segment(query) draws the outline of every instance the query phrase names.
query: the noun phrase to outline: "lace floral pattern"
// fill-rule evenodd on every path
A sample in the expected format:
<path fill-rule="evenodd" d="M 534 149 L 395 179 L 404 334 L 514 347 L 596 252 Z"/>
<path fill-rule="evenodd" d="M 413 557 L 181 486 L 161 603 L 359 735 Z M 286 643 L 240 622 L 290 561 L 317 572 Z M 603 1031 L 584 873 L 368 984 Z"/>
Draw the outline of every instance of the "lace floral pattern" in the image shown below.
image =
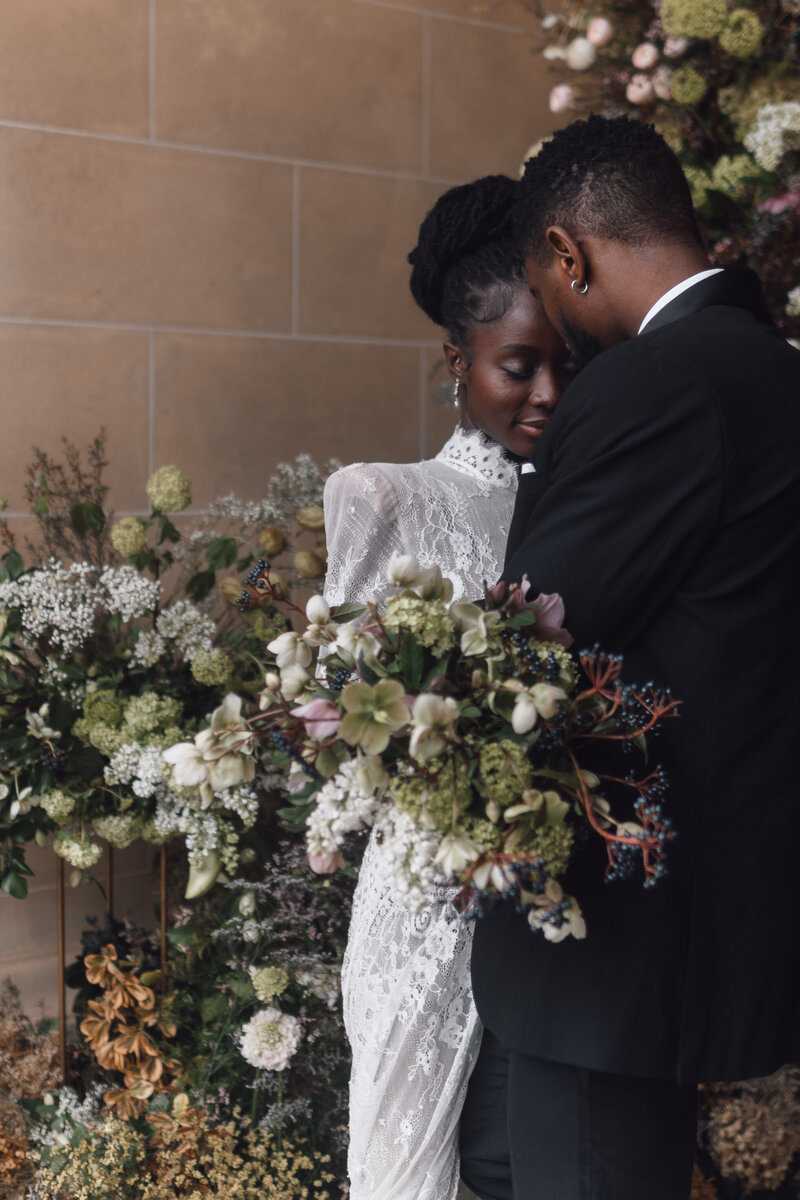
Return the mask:
<path fill-rule="evenodd" d="M 373 831 L 360 872 L 342 978 L 346 1027 L 354 1054 L 350 1090 L 350 1200 L 456 1200 L 459 1175 L 457 1131 L 467 1085 L 479 1047 L 481 1029 L 471 996 L 469 965 L 472 929 L 455 918 L 448 888 L 439 887 L 422 913 L 410 915 L 393 892 L 381 863 L 381 847 Z M 325 593 L 331 604 L 387 594 L 386 567 L 393 550 L 412 553 L 423 566 L 438 564 L 453 582 L 455 599 L 474 598 L 499 577 L 516 492 L 517 472 L 498 446 L 477 432 L 456 430 L 435 459 L 417 464 L 356 464 L 333 474 L 326 485 L 325 504 L 329 559 Z"/>

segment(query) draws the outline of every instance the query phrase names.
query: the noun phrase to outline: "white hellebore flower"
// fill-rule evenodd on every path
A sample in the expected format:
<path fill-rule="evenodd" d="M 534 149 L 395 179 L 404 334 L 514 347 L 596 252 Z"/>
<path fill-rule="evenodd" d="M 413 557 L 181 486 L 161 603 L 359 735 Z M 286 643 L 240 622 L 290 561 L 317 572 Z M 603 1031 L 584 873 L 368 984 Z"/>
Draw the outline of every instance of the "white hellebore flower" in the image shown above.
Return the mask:
<path fill-rule="evenodd" d="M 478 847 L 468 836 L 448 834 L 443 837 L 435 857 L 435 862 L 441 869 L 443 874 L 450 876 L 461 871 L 478 857 L 480 852 Z"/>
<path fill-rule="evenodd" d="M 25 714 L 29 735 L 41 740 L 54 740 L 60 738 L 61 734 L 49 727 L 46 723 L 49 717 L 49 704 L 43 703 L 36 714 L 27 709 Z"/>
<path fill-rule="evenodd" d="M 511 718 L 512 727 L 516 733 L 522 735 L 533 729 L 539 717 L 550 719 L 557 713 L 559 701 L 567 699 L 563 689 L 544 683 L 537 683 L 531 688 L 518 692 Z"/>
<path fill-rule="evenodd" d="M 354 662 L 361 658 L 368 659 L 377 655 L 380 647 L 377 638 L 370 632 L 355 624 L 346 624 L 338 628 L 335 644 L 335 650 L 348 659 Z"/>
<path fill-rule="evenodd" d="M 440 599 L 448 602 L 452 597 L 453 590 L 451 581 L 443 577 L 440 568 L 436 565 L 424 569 L 411 555 L 393 552 L 387 570 L 387 579 L 394 587 L 415 589 L 424 599 Z"/>
<path fill-rule="evenodd" d="M 294 701 L 303 694 L 312 682 L 310 674 L 301 665 L 293 664 L 281 669 L 280 674 L 280 680 L 281 694 L 286 701 Z"/>
<path fill-rule="evenodd" d="M 379 756 L 375 755 L 363 754 L 357 758 L 353 776 L 357 785 L 365 794 L 380 795 L 389 784 L 390 778 Z"/>
<path fill-rule="evenodd" d="M 276 655 L 276 665 L 281 669 L 296 665 L 302 667 L 308 667 L 312 660 L 312 652 L 310 646 L 295 632 L 287 631 L 269 643 L 267 648 Z"/>
<path fill-rule="evenodd" d="M 577 37 L 568 45 L 566 53 L 566 62 L 568 67 L 573 70 L 580 71 L 588 70 L 595 62 L 597 57 L 596 47 L 585 37 Z"/>
<path fill-rule="evenodd" d="M 421 762 L 437 756 L 446 749 L 448 739 L 459 713 L 458 705 L 452 697 L 442 697 L 428 693 L 416 697 L 413 705 L 411 718 L 412 730 L 409 745 L 409 752 L 411 756 Z"/>
<path fill-rule="evenodd" d="M 485 655 L 490 647 L 490 636 L 492 627 L 501 619 L 499 612 L 493 610 L 487 611 L 469 602 L 459 602 L 450 607 L 449 612 L 457 629 L 461 635 L 461 651 L 468 656 Z"/>
<path fill-rule="evenodd" d="M 212 714 L 210 726 L 196 735 L 193 743 L 179 743 L 164 751 L 163 759 L 173 765 L 175 781 L 179 786 L 198 787 L 203 804 L 208 807 L 215 791 L 223 791 L 243 782 L 249 782 L 254 778 L 255 766 L 252 756 L 254 740 L 253 732 L 241 716 L 241 698 L 230 692 Z"/>
<path fill-rule="evenodd" d="M 330 608 L 322 595 L 315 595 L 310 598 L 306 607 L 306 614 L 309 624 L 302 636 L 303 640 L 311 645 L 325 645 L 335 642 L 339 631 L 337 624 L 330 619 Z M 299 665 L 308 665 L 308 663 L 302 663 Z"/>

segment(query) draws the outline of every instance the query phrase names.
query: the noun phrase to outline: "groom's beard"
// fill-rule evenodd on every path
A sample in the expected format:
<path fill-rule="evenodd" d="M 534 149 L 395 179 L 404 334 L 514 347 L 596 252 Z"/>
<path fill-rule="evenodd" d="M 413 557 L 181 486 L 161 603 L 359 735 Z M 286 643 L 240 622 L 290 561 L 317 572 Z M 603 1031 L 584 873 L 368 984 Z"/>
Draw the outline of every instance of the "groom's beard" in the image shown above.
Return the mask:
<path fill-rule="evenodd" d="M 591 361 L 606 349 L 598 339 L 582 328 L 569 322 L 562 318 L 560 334 L 570 350 L 570 366 L 576 373 L 588 365 Z"/>

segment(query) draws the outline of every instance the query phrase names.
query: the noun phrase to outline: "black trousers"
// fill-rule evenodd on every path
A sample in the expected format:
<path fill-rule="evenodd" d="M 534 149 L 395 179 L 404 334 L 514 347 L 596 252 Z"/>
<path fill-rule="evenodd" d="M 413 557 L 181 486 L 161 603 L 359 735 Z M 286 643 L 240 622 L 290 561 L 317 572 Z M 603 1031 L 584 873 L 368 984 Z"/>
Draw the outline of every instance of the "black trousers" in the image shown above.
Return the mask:
<path fill-rule="evenodd" d="M 696 1088 L 664 1080 L 629 1077 L 551 1062 L 505 1049 L 487 1029 L 470 1085 L 461 1122 L 461 1178 L 481 1200 L 689 1200 L 696 1136 L 697 1111 Z"/>

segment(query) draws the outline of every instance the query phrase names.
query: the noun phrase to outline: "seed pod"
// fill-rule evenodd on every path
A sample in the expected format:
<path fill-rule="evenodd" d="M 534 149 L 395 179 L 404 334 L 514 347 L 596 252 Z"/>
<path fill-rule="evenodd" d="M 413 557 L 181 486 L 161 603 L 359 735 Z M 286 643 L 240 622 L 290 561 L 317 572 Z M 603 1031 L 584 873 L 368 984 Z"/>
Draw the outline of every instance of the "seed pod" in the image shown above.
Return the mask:
<path fill-rule="evenodd" d="M 218 586 L 220 592 L 227 604 L 231 606 L 236 605 L 242 593 L 242 584 L 240 580 L 233 576 L 227 576 L 221 580 Z"/>
<path fill-rule="evenodd" d="M 264 528 L 259 535 L 259 544 L 269 559 L 277 555 L 285 548 L 286 540 L 280 529 L 276 525 L 271 525 Z"/>
<path fill-rule="evenodd" d="M 309 579 L 318 577 L 324 574 L 326 568 L 325 563 L 321 556 L 314 551 L 300 551 L 294 555 L 294 567 L 301 576 Z"/>
<path fill-rule="evenodd" d="M 295 514 L 295 519 L 302 528 L 314 532 L 319 532 L 324 530 L 324 515 L 322 507 L 318 505 L 312 505 L 298 509 Z"/>

